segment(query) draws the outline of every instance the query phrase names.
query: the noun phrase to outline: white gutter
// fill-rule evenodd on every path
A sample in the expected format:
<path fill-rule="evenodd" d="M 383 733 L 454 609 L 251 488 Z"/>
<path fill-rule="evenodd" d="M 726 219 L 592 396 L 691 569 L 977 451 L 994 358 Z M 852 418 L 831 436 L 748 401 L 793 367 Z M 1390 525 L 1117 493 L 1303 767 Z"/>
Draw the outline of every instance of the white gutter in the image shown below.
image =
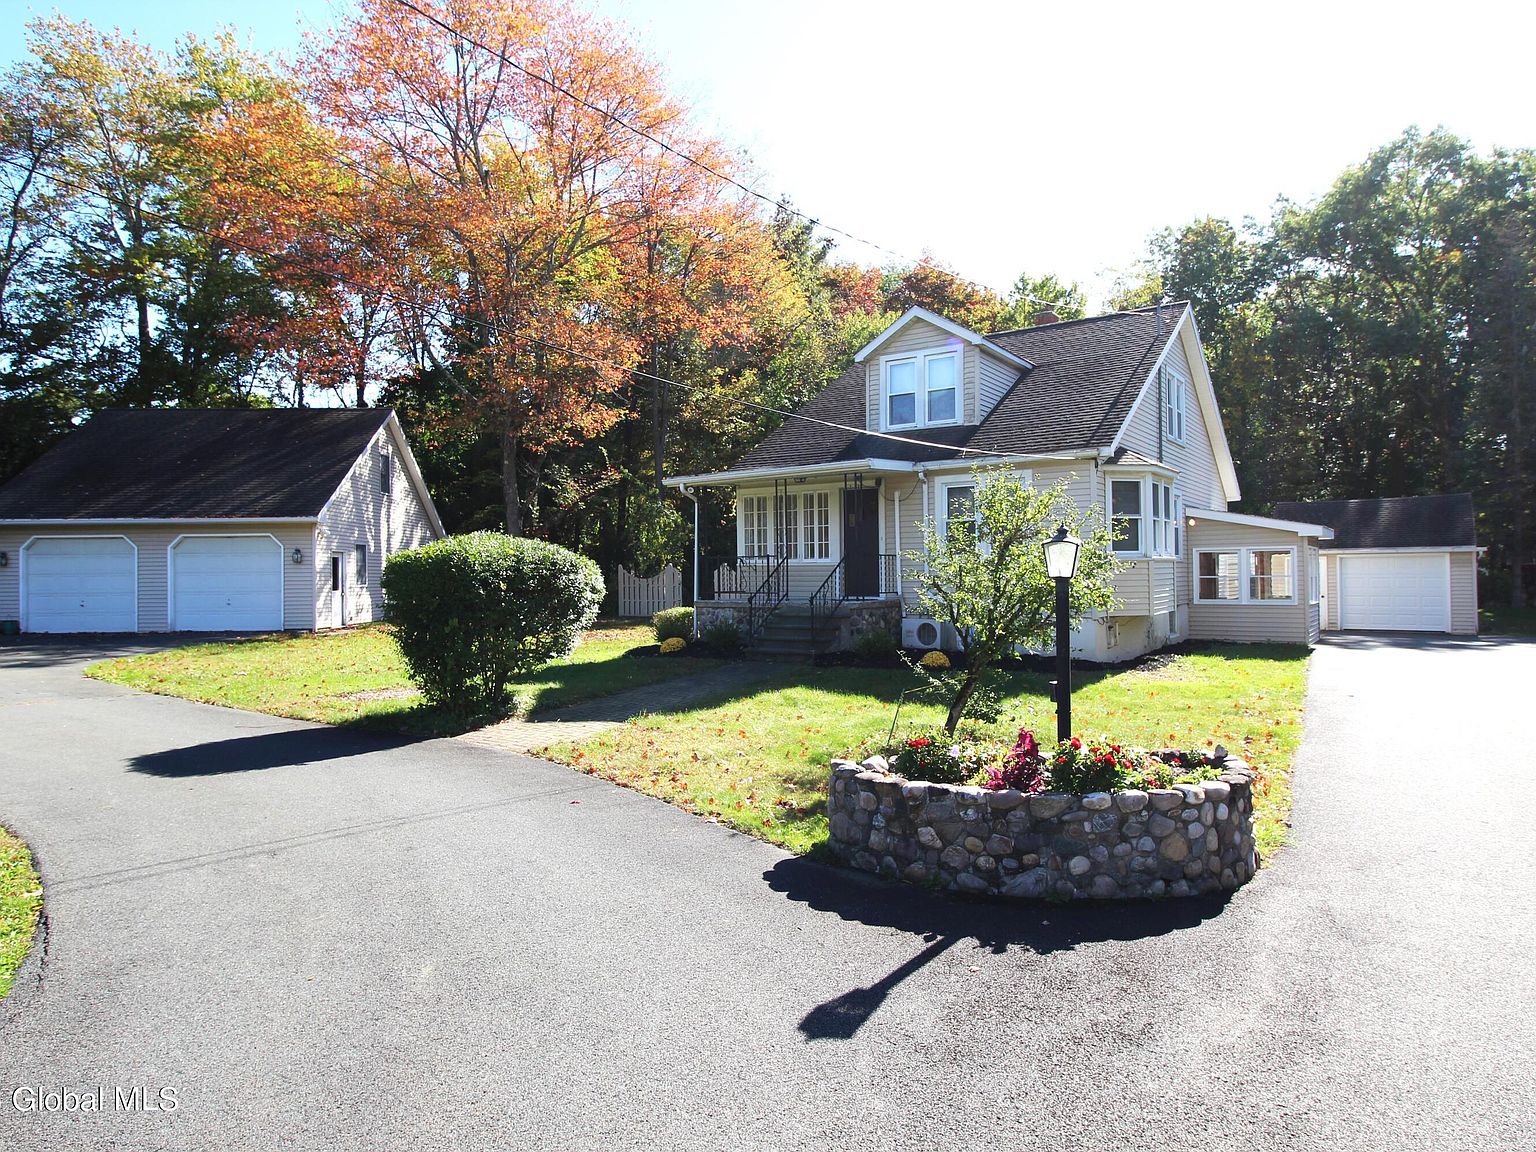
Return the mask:
<path fill-rule="evenodd" d="M 210 517 L 177 518 L 171 517 L 143 518 L 16 518 L 0 519 L 0 526 L 24 526 L 117 525 L 129 526 L 141 525 L 268 524 L 304 524 L 317 523 L 319 516 L 291 517 L 268 516 L 238 517 Z"/>
<path fill-rule="evenodd" d="M 1320 540 L 1332 540 L 1335 534 L 1333 529 L 1323 525 L 1252 515 L 1221 511 L 1185 508 L 1186 518 L 1192 521 L 1203 519 L 1221 523 L 1266 528 L 1291 532 L 1308 537 L 1314 537 Z"/>
<path fill-rule="evenodd" d="M 1103 458 L 1104 449 L 1094 449 L 1056 454 L 1002 454 L 978 457 L 962 457 L 914 462 L 875 458 L 799 466 L 777 466 L 674 477 L 664 480 L 667 486 L 679 488 L 697 485 L 736 485 L 761 479 L 834 474 L 864 471 L 898 473 L 920 473 L 930 469 L 957 467 L 1061 462 Z"/>

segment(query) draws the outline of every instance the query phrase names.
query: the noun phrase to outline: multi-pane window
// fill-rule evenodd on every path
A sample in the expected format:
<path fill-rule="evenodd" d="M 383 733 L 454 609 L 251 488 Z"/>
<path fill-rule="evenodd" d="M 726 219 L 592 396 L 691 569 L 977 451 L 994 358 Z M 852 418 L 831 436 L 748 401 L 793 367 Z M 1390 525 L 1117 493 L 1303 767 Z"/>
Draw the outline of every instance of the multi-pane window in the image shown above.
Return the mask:
<path fill-rule="evenodd" d="M 1173 496 L 1171 486 L 1154 481 L 1150 486 L 1152 509 L 1152 546 L 1151 553 L 1155 555 L 1169 555 L 1175 551 L 1174 543 Z"/>
<path fill-rule="evenodd" d="M 1187 392 L 1187 382 L 1180 376 L 1168 370 L 1165 374 L 1165 429 L 1168 437 L 1177 442 L 1182 442 L 1185 434 Z"/>
<path fill-rule="evenodd" d="M 1235 551 L 1204 551 L 1199 553 L 1197 568 L 1197 599 L 1204 601 L 1236 601 L 1240 599 L 1240 574 L 1241 553 Z"/>
<path fill-rule="evenodd" d="M 1111 513 L 1113 529 L 1113 550 L 1118 553 L 1140 553 L 1143 547 L 1142 512 L 1142 484 L 1140 480 L 1111 480 Z"/>
<path fill-rule="evenodd" d="M 970 485 L 957 485 L 948 485 L 944 490 L 944 532 L 948 538 L 953 539 L 961 532 L 975 533 L 977 526 L 977 514 L 974 487 Z"/>
<path fill-rule="evenodd" d="M 960 420 L 961 402 L 960 397 L 961 353 L 957 350 L 944 350 L 888 359 L 884 363 L 885 385 L 885 421 L 888 428 L 951 424 Z"/>
<path fill-rule="evenodd" d="M 1254 549 L 1249 552 L 1250 573 L 1249 580 L 1249 599 L 1255 601 L 1290 601 L 1295 599 L 1295 553 L 1290 550 L 1268 550 Z"/>
<path fill-rule="evenodd" d="M 829 559 L 831 554 L 830 505 L 830 493 L 826 491 L 805 493 L 804 502 L 804 544 L 803 555 L 805 559 L 820 560 Z"/>
<path fill-rule="evenodd" d="M 799 527 L 800 493 L 788 493 L 775 497 L 775 533 L 776 555 L 796 559 L 800 557 L 800 536 Z"/>
<path fill-rule="evenodd" d="M 750 556 L 767 556 L 770 550 L 769 498 L 765 495 L 743 497 L 741 503 L 741 520 L 743 536 L 743 554 Z"/>

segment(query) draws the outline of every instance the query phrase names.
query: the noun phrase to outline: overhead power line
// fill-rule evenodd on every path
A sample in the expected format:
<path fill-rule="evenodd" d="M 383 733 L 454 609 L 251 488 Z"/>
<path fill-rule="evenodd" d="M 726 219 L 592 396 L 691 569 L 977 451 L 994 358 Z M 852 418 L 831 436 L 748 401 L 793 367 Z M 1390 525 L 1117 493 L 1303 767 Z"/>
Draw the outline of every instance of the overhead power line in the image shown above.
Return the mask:
<path fill-rule="evenodd" d="M 429 307 L 374 284 L 368 284 L 328 268 L 319 267 L 278 252 L 266 250 L 153 209 L 141 208 L 138 213 L 145 219 L 168 225 L 255 257 L 294 267 L 307 273 L 361 293 L 370 294 L 442 324 L 456 320 L 456 316 L 440 307 Z M 889 442 L 915 446 L 946 448 L 960 456 L 996 458 L 999 452 L 951 446 L 819 418 L 734 396 L 732 402 L 770 415 Z M 714 389 L 673 379 L 568 347 L 526 333 L 502 330 L 500 335 L 528 347 L 536 346 L 695 394 L 713 395 Z M 103 190 L 47 172 L 45 178 L 60 187 L 111 202 L 112 198 Z M 20 162 L 0 155 L 0 164 L 22 173 L 30 169 Z"/>
<path fill-rule="evenodd" d="M 552 78 L 526 67 L 502 52 L 469 35 L 452 24 L 425 10 L 411 0 L 393 0 L 397 4 L 458 39 L 498 59 L 509 67 L 558 93 L 591 112 L 649 142 L 698 169 L 744 193 L 823 230 L 911 265 L 925 267 L 941 272 L 968 286 L 1001 296 L 993 287 L 957 274 L 926 258 L 915 258 L 798 210 L 784 199 L 761 191 L 668 142 L 647 129 L 637 125 L 589 101 Z M 1020 292 L 1019 298 L 1052 308 L 1068 307 L 1067 302 L 1050 300 Z"/>

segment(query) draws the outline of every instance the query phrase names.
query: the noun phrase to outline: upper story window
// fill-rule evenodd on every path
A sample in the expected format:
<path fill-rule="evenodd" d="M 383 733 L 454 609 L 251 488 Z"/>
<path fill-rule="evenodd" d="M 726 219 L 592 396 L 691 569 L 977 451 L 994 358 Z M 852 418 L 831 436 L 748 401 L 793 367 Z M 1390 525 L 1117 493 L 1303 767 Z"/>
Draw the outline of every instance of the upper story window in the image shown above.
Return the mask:
<path fill-rule="evenodd" d="M 379 457 L 379 489 L 382 494 L 389 495 L 392 489 L 392 461 L 388 452 L 382 452 Z"/>
<path fill-rule="evenodd" d="M 1188 383 L 1182 375 L 1170 369 L 1164 369 L 1165 429 L 1166 435 L 1175 442 L 1183 442 L 1185 438 Z"/>
<path fill-rule="evenodd" d="M 882 360 L 884 392 L 884 420 L 887 429 L 894 429 L 959 423 L 961 411 L 960 383 L 962 352 L 958 349 L 944 349 L 890 357 Z"/>

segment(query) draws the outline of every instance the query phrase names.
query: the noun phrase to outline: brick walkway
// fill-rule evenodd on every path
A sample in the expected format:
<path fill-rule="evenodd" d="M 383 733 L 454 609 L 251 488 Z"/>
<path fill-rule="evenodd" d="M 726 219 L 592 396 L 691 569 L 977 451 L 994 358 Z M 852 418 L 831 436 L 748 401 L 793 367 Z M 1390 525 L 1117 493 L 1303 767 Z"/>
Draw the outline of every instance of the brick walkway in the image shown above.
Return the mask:
<path fill-rule="evenodd" d="M 462 742 L 501 751 L 526 754 L 554 744 L 584 741 L 642 714 L 680 710 L 706 699 L 762 682 L 772 673 L 774 665 L 759 663 L 733 663 L 707 672 L 672 679 L 553 711 L 535 720 L 509 720 L 455 737 Z"/>

